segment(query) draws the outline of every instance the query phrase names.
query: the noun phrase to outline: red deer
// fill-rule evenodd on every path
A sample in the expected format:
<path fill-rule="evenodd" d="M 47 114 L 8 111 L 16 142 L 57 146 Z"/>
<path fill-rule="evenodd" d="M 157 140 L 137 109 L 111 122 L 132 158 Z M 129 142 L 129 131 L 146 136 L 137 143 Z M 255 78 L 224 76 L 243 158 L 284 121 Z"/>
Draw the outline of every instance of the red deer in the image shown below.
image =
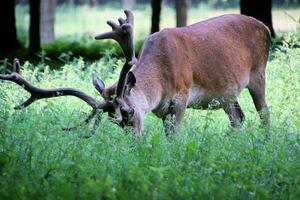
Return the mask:
<path fill-rule="evenodd" d="M 135 57 L 133 37 L 133 14 L 126 9 L 126 19 L 119 18 L 119 24 L 110 21 L 106 22 L 111 26 L 112 31 L 96 36 L 95 39 L 114 39 L 119 43 L 124 53 L 126 60 L 117 82 L 106 89 L 102 80 L 95 75 L 93 79 L 94 87 L 103 95 L 104 101 L 100 102 L 83 92 L 72 88 L 45 89 L 37 88 L 26 81 L 20 74 L 19 64 L 17 59 L 14 64 L 14 73 L 6 75 L 0 75 L 0 79 L 12 81 L 24 87 L 32 95 L 29 99 L 15 108 L 19 109 L 27 106 L 38 99 L 67 95 L 76 96 L 90 105 L 94 109 L 86 121 L 87 123 L 98 111 L 107 112 L 114 122 L 122 126 L 133 126 L 137 136 L 141 135 L 143 128 L 145 114 L 151 111 L 163 120 L 167 132 L 176 132 L 182 122 L 186 108 L 205 109 L 215 109 L 222 108 L 228 116 L 232 127 L 241 127 L 245 117 L 237 99 L 244 88 L 248 88 L 255 106 L 264 125 L 269 125 L 269 115 L 265 98 L 265 70 L 269 52 L 270 36 L 269 30 L 264 24 L 253 18 L 237 14 L 229 14 L 213 18 L 188 26 L 180 28 L 168 28 L 149 36 L 143 45 L 138 61 Z M 168 120 L 174 120 L 175 126 L 167 128 Z"/>

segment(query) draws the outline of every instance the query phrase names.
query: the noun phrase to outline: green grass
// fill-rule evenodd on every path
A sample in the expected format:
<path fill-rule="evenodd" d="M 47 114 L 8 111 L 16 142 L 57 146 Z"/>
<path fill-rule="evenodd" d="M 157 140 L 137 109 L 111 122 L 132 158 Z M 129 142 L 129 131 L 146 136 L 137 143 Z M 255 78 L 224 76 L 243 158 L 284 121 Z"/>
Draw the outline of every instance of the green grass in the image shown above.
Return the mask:
<path fill-rule="evenodd" d="M 13 107 L 29 95 L 14 83 L 0 81 L 0 199 L 159 199 L 297 199 L 300 195 L 300 67 L 300 29 L 294 32 L 284 34 L 278 45 L 274 45 L 267 68 L 267 101 L 270 107 L 272 124 L 268 132 L 260 127 L 260 122 L 248 91 L 242 93 L 240 103 L 246 115 L 246 121 L 242 131 L 231 129 L 226 115 L 221 110 L 211 111 L 187 110 L 180 134 L 168 137 L 163 133 L 162 122 L 151 113 L 146 117 L 144 136 L 140 139 L 135 139 L 130 130 L 123 130 L 109 121 L 105 115 L 93 136 L 89 139 L 82 138 L 93 128 L 88 125 L 70 132 L 65 132 L 60 129 L 68 125 L 78 124 L 91 110 L 84 102 L 72 97 L 64 97 L 39 101 L 22 111 L 14 111 Z M 47 88 L 68 86 L 81 89 L 96 97 L 101 98 L 92 85 L 91 76 L 94 71 L 102 77 L 107 85 L 112 84 L 116 79 L 124 61 L 115 57 L 122 53 L 114 42 L 96 42 L 91 38 L 96 34 L 109 29 L 104 22 L 112 15 L 116 20 L 121 14 L 123 10 L 115 8 L 99 7 L 91 10 L 87 7 L 79 7 L 74 10 L 68 7 L 58 7 L 56 17 L 57 42 L 44 45 L 47 54 L 38 59 L 45 61 L 35 64 L 28 62 L 23 63 L 22 75 L 38 86 Z M 136 10 L 136 38 L 139 46 L 150 31 L 150 8 Z M 225 13 L 238 12 L 238 9 L 210 10 L 200 7 L 190 9 L 189 23 Z M 17 19 L 18 35 L 22 43 L 27 44 L 28 7 L 17 7 Z M 273 13 L 274 25 L 277 30 L 290 30 L 296 26 L 280 9 L 275 8 Z M 174 27 L 174 11 L 167 6 L 162 12 L 162 27 Z M 299 19 L 299 8 L 290 8 L 286 11 Z M 99 61 L 86 61 L 87 55 L 96 58 L 104 55 Z M 72 50 L 70 58 L 65 54 L 58 61 L 58 56 Z M 51 70 L 53 63 L 58 66 L 60 70 Z M 46 57 L 51 57 L 52 61 L 47 61 Z M 78 58 L 79 54 L 85 58 Z"/>
<path fill-rule="evenodd" d="M 104 117 L 94 135 L 88 139 L 82 138 L 92 129 L 88 125 L 67 133 L 60 129 L 66 125 L 78 124 L 90 109 L 85 103 L 72 97 L 64 97 L 39 101 L 25 109 L 16 112 L 11 108 L 29 96 L 14 83 L 0 81 L 0 199 L 7 199 L 206 199 L 297 199 L 300 195 L 300 66 L 300 48 L 293 48 L 299 41 L 299 31 L 285 36 L 283 45 L 273 50 L 267 69 L 267 99 L 271 112 L 271 126 L 268 132 L 260 127 L 259 119 L 249 94 L 246 90 L 241 94 L 240 103 L 247 117 L 242 131 L 232 130 L 225 114 L 221 110 L 211 111 L 187 110 L 180 134 L 167 137 L 163 132 L 161 120 L 150 114 L 146 117 L 144 135 L 141 139 L 134 138 L 130 130 L 124 131 Z M 95 72 L 104 78 L 106 84 L 111 84 L 117 77 L 123 62 L 113 57 L 110 52 L 94 63 L 87 63 L 82 58 L 69 60 L 58 70 L 51 71 L 43 62 L 35 66 L 28 62 L 23 63 L 22 75 L 38 86 L 47 88 L 65 86 L 79 88 L 101 99 L 92 85 L 91 80 L 92 73 Z"/>

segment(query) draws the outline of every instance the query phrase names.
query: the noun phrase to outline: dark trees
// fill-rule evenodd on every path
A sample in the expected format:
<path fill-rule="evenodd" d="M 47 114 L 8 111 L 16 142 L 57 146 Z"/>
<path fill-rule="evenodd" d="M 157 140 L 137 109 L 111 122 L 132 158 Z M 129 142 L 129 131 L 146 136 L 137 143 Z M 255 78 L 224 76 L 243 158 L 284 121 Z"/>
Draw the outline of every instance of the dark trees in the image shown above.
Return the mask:
<path fill-rule="evenodd" d="M 41 50 L 40 39 L 40 0 L 29 0 L 30 6 L 30 16 L 29 35 L 29 53 L 32 54 L 33 54 Z"/>
<path fill-rule="evenodd" d="M 41 3 L 41 42 L 44 43 L 50 42 L 54 40 L 55 39 L 54 28 L 55 14 L 56 0 L 43 0 Z"/>
<path fill-rule="evenodd" d="M 187 24 L 187 14 L 188 4 L 188 0 L 175 0 L 176 16 L 176 26 L 179 27 L 186 26 Z"/>
<path fill-rule="evenodd" d="M 272 13 L 271 15 L 272 7 L 272 0 L 240 0 L 241 15 L 242 14 L 250 16 L 251 16 L 259 20 L 265 24 L 270 29 L 272 37 L 275 37 L 275 34 L 272 23 Z"/>
<path fill-rule="evenodd" d="M 15 22 L 15 1 L 13 0 L 0 0 L 0 51 L 0 55 L 3 55 L 14 50 L 15 50 L 20 47 L 20 44 L 18 40 L 17 41 L 17 36 Z"/>
<path fill-rule="evenodd" d="M 152 0 L 151 3 L 152 10 L 151 27 L 151 33 L 155 33 L 155 32 L 159 31 L 160 28 L 159 27 L 160 20 L 161 6 L 162 0 Z"/>

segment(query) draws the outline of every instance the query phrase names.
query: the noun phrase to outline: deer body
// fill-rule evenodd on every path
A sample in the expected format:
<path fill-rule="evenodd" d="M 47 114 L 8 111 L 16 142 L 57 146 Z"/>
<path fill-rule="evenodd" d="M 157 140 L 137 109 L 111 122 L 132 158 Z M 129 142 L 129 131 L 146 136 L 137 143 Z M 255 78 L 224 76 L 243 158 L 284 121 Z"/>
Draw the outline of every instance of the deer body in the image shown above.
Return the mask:
<path fill-rule="evenodd" d="M 145 114 L 151 111 L 163 120 L 166 132 L 176 132 L 181 124 L 186 108 L 205 109 L 215 109 L 222 108 L 228 116 L 232 127 L 241 127 L 245 117 L 237 99 L 244 88 L 248 88 L 260 117 L 265 125 L 269 125 L 269 115 L 265 98 L 265 69 L 268 57 L 270 38 L 270 33 L 267 27 L 253 18 L 235 14 L 221 16 L 181 28 L 173 28 L 165 29 L 150 36 L 144 44 L 139 59 L 135 59 L 133 36 L 134 17 L 130 10 L 125 10 L 126 19 L 118 18 L 119 24 L 109 21 L 107 22 L 113 30 L 99 35 L 94 39 L 115 39 L 123 49 L 126 60 L 117 82 L 106 89 L 102 80 L 94 75 L 93 82 L 94 86 L 104 98 L 104 102 L 100 102 L 83 92 L 72 88 L 43 89 L 33 86 L 20 75 L 20 68 L 18 59 L 14 60 L 14 73 L 7 75 L 0 74 L 0 79 L 12 81 L 20 85 L 32 95 L 29 99 L 16 108 L 23 108 L 40 99 L 66 95 L 71 95 L 81 99 L 91 106 L 93 110 L 84 123 L 88 123 L 99 111 L 107 112 L 114 122 L 122 126 L 134 126 L 136 136 L 140 136 L 143 128 Z M 170 126 L 169 120 L 175 123 L 175 126 Z M 132 71 L 129 70 L 135 65 Z"/>
<path fill-rule="evenodd" d="M 266 107 L 264 92 L 265 69 L 268 56 L 270 38 L 269 31 L 262 23 L 252 18 L 241 15 L 232 14 L 218 17 L 185 27 L 181 28 L 177 28 L 165 29 L 150 36 L 143 46 L 139 60 L 135 67 L 132 71 L 137 81 L 129 94 L 124 96 L 127 104 L 135 109 L 136 129 L 136 133 L 140 134 L 145 113 L 152 111 L 159 117 L 165 121 L 169 115 L 175 117 L 176 123 L 176 127 L 180 125 L 186 108 L 204 109 L 209 108 L 223 108 L 229 116 L 232 126 L 239 127 L 244 119 L 244 116 L 237 102 L 237 98 L 244 88 L 248 87 L 252 96 L 254 96 L 254 102 L 259 111 Z"/>

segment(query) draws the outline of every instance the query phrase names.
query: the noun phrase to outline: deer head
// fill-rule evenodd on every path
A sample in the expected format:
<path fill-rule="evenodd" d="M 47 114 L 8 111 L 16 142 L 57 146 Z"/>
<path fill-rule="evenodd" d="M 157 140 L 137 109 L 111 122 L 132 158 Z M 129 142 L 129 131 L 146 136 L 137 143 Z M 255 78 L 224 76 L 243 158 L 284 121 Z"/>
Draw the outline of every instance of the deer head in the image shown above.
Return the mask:
<path fill-rule="evenodd" d="M 14 59 L 13 66 L 13 72 L 10 74 L 0 74 L 0 79 L 14 82 L 22 87 L 32 95 L 26 101 L 15 107 L 15 109 L 21 109 L 26 107 L 40 99 L 62 96 L 74 96 L 84 101 L 92 107 L 92 112 L 83 123 L 87 123 L 95 116 L 98 111 L 103 112 L 108 112 L 110 116 L 114 118 L 114 122 L 123 126 L 126 124 L 130 124 L 128 119 L 132 112 L 132 111 L 124 99 L 129 90 L 129 85 L 127 75 L 132 67 L 136 62 L 133 35 L 134 17 L 131 11 L 125 10 L 126 19 L 120 18 L 118 19 L 119 25 L 111 21 L 106 22 L 112 27 L 112 31 L 101 34 L 94 38 L 98 40 L 105 39 L 114 39 L 119 43 L 124 53 L 126 60 L 120 74 L 117 84 L 111 89 L 112 93 L 109 97 L 104 96 L 108 91 L 101 79 L 95 75 L 93 75 L 93 82 L 94 86 L 104 97 L 105 101 L 101 102 L 82 91 L 72 88 L 66 88 L 44 89 L 36 87 L 30 83 L 21 76 L 20 63 L 18 59 Z M 70 127 L 65 130 L 70 130 L 77 127 Z M 122 112 L 124 116 L 122 120 Z M 110 97 L 114 96 L 114 98 Z"/>
<path fill-rule="evenodd" d="M 121 47 L 124 53 L 126 60 L 124 65 L 120 73 L 119 78 L 116 84 L 111 87 L 106 88 L 104 83 L 99 77 L 95 76 L 93 78 L 93 83 L 95 87 L 100 93 L 108 104 L 113 105 L 114 110 L 113 108 L 108 114 L 114 119 L 112 120 L 122 126 L 133 125 L 134 110 L 131 104 L 127 101 L 129 93 L 135 84 L 135 78 L 134 74 L 130 70 L 133 65 L 137 63 L 137 59 L 135 58 L 134 39 L 133 31 L 134 27 L 134 17 L 131 11 L 125 10 L 126 19 L 120 18 L 118 19 L 119 25 L 111 21 L 107 21 L 107 23 L 112 29 L 112 31 L 100 34 L 95 37 L 96 40 L 109 39 L 113 39 L 117 41 Z"/>

